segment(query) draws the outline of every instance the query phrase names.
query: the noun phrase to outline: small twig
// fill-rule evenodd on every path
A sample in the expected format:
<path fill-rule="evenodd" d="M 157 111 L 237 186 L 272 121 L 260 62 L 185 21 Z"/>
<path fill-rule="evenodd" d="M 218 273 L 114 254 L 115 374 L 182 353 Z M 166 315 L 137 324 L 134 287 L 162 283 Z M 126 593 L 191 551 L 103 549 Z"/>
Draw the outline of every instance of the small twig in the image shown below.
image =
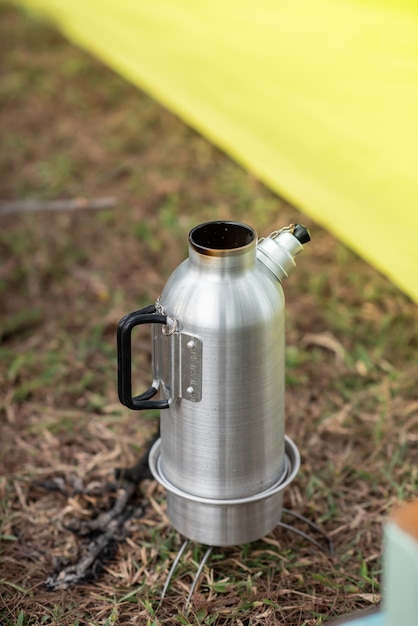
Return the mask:
<path fill-rule="evenodd" d="M 80 197 L 75 198 L 51 201 L 26 200 L 18 201 L 6 201 L 0 202 L 0 215 L 46 211 L 67 211 L 83 209 L 100 209 L 111 208 L 115 206 L 117 202 L 116 197 L 107 197 L 91 199 Z"/>

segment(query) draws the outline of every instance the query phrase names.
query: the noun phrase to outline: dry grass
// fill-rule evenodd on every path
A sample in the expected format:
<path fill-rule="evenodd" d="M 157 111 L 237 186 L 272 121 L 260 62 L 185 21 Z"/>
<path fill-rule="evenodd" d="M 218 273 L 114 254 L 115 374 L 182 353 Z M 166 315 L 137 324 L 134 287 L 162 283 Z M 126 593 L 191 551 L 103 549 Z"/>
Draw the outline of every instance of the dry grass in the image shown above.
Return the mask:
<path fill-rule="evenodd" d="M 0 216 L 0 317 L 1 505 L 0 626 L 15 624 L 103 625 L 118 624 L 256 624 L 319 625 L 332 616 L 376 603 L 380 596 L 382 522 L 398 501 L 413 497 L 417 492 L 418 423 L 416 307 L 406 297 L 317 225 L 278 198 L 160 106 L 78 50 L 46 26 L 0 2 L 1 116 L 0 197 L 6 200 L 115 196 L 118 206 L 109 210 Z M 153 481 L 143 482 L 136 498 L 149 501 L 145 517 L 129 520 L 127 537 L 104 562 L 100 577 L 66 590 L 48 592 L 44 584 L 59 562 L 73 562 L 85 544 L 65 527 L 74 519 L 88 520 L 111 506 L 115 496 L 102 488 L 113 476 L 113 468 L 134 463 L 157 426 L 157 414 L 133 414 L 119 405 L 116 394 L 115 327 L 122 314 L 155 300 L 172 270 L 186 254 L 187 230 L 203 220 L 230 217 L 250 223 L 262 234 L 296 219 L 310 224 L 314 238 L 286 287 L 288 320 L 287 380 L 287 430 L 302 451 L 302 469 L 286 496 L 286 504 L 321 524 L 335 542 L 335 557 L 326 556 L 302 539 L 279 529 L 257 543 L 213 552 L 189 612 L 182 609 L 204 547 L 190 545 L 163 605 L 157 610 L 159 594 L 180 541 L 166 519 L 164 495 Z M 137 378 L 146 386 L 150 368 L 148 338 L 138 338 Z M 66 495 L 41 488 L 40 483 L 59 477 L 69 490 Z M 79 484 L 92 487 L 88 493 L 76 493 Z"/>

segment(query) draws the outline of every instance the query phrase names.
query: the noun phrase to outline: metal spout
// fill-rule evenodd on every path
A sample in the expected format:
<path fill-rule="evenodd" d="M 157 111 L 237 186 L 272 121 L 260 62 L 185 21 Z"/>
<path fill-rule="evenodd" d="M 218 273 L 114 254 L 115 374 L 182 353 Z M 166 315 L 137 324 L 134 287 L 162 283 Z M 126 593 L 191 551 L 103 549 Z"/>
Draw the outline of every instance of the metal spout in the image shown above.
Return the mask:
<path fill-rule="evenodd" d="M 300 224 L 293 224 L 280 230 L 272 233 L 267 237 L 260 240 L 257 246 L 257 259 L 266 267 L 270 270 L 279 282 L 282 282 L 293 270 L 296 266 L 294 258 L 298 254 L 303 250 L 303 244 L 310 242 L 310 234 L 308 229 L 304 226 Z"/>

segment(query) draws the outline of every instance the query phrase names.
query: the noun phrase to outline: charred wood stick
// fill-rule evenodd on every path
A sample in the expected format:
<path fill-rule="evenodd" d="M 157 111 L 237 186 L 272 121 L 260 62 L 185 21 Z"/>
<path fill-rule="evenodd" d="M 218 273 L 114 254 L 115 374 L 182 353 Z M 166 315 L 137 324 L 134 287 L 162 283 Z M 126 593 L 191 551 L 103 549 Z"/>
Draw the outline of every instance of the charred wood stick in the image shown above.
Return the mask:
<path fill-rule="evenodd" d="M 159 435 L 158 431 L 147 444 L 145 454 L 141 457 L 136 465 L 130 468 L 116 468 L 115 473 L 117 478 L 121 481 L 113 507 L 109 511 L 99 514 L 94 520 L 74 522 L 70 525 L 66 525 L 67 529 L 80 536 L 90 536 L 91 541 L 80 548 L 80 554 L 77 562 L 63 567 L 46 580 L 45 585 L 50 590 L 65 589 L 100 573 L 103 563 L 113 557 L 115 548 L 119 542 L 123 541 L 127 533 L 126 523 L 133 517 L 141 517 L 145 514 L 147 502 L 143 501 L 139 504 L 132 502 L 137 487 L 143 479 L 151 477 L 148 467 L 148 458 L 151 447 Z M 66 490 L 65 482 L 59 480 L 54 482 L 50 481 L 52 487 L 62 493 Z"/>
<path fill-rule="evenodd" d="M 115 206 L 117 202 L 116 197 L 106 197 L 94 199 L 80 197 L 77 198 L 49 201 L 27 200 L 6 202 L 6 201 L 0 202 L 0 215 L 46 211 L 50 211 L 54 212 L 84 209 L 100 209 L 111 208 Z"/>
<path fill-rule="evenodd" d="M 56 574 L 48 578 L 45 582 L 46 587 L 50 590 L 65 589 L 72 585 L 78 584 L 91 576 L 97 575 L 103 563 L 103 555 L 113 543 L 114 547 L 119 541 L 123 540 L 125 535 L 124 526 L 127 521 L 132 517 L 134 508 L 128 506 L 121 516 L 110 521 L 105 531 L 101 533 L 90 542 L 77 563 L 64 567 Z"/>
<path fill-rule="evenodd" d="M 136 485 L 127 482 L 123 488 L 119 489 L 114 505 L 110 510 L 100 514 L 95 519 L 88 521 L 79 521 L 75 524 L 65 525 L 65 528 L 79 535 L 86 535 L 96 531 L 102 531 L 107 532 L 107 530 L 115 520 L 124 513 L 127 507 L 128 503 L 136 489 Z"/>
<path fill-rule="evenodd" d="M 57 492 L 67 497 L 77 495 L 91 495 L 95 496 L 103 495 L 103 493 L 116 493 L 120 486 L 116 481 L 103 483 L 97 480 L 90 482 L 85 486 L 80 476 L 73 474 L 71 474 L 65 477 L 57 476 L 34 482 L 35 486 L 50 492 Z"/>
<path fill-rule="evenodd" d="M 160 431 L 159 429 L 147 443 L 147 448 L 145 453 L 134 466 L 126 468 L 116 468 L 114 471 L 116 479 L 123 479 L 129 482 L 131 482 L 137 485 L 143 480 L 153 478 L 149 468 L 148 460 L 150 451 L 153 445 L 160 435 Z"/>

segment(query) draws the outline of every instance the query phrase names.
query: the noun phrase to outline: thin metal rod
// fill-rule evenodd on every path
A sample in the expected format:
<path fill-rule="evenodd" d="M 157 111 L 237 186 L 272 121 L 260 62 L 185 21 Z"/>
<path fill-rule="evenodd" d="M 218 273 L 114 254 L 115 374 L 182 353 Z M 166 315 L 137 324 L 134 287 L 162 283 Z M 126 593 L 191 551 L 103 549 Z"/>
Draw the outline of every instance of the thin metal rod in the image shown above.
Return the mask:
<path fill-rule="evenodd" d="M 303 531 L 288 524 L 281 522 L 280 521 L 277 525 L 280 527 L 290 531 L 300 536 L 301 536 L 314 545 L 320 550 L 323 552 L 325 551 L 322 545 L 312 537 Z"/>
<path fill-rule="evenodd" d="M 183 543 L 176 556 L 171 566 L 161 594 L 159 606 L 161 606 L 163 600 L 166 594 L 172 578 L 177 567 L 184 553 L 189 542 L 187 538 Z"/>
<path fill-rule="evenodd" d="M 323 536 L 326 540 L 328 544 L 329 552 L 331 556 L 335 555 L 333 542 L 326 532 L 318 525 L 312 521 L 301 514 L 287 508 L 283 508 L 282 512 L 303 522 Z"/>
<path fill-rule="evenodd" d="M 212 547 L 209 547 L 203 557 L 200 563 L 197 571 L 192 583 L 185 605 L 185 609 L 189 608 L 190 603 L 197 586 L 200 577 L 204 567 L 212 552 Z"/>

